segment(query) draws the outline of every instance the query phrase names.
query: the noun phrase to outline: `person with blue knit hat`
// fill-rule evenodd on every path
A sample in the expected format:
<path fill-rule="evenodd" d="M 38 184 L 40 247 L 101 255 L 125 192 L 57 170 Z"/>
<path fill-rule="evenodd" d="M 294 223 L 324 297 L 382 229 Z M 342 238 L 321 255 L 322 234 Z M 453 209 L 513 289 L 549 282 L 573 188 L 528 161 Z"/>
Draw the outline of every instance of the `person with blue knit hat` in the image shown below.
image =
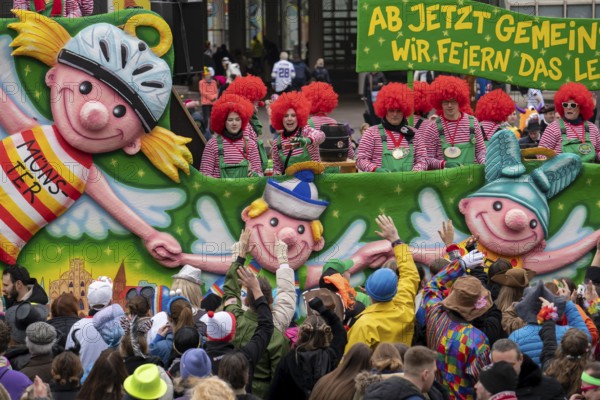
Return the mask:
<path fill-rule="evenodd" d="M 567 246 L 551 250 L 546 249 L 546 239 L 549 235 L 550 217 L 550 209 L 548 201 L 564 190 L 576 179 L 582 168 L 581 157 L 568 153 L 559 154 L 528 174 L 521 160 L 521 155 L 518 142 L 512 131 L 504 130 L 495 134 L 489 142 L 485 174 L 487 184 L 460 201 L 459 208 L 471 233 L 478 238 L 478 248 L 484 255 L 488 264 L 500 258 L 506 258 L 513 267 L 521 267 L 533 270 L 538 274 L 547 273 L 579 259 L 596 245 L 600 231 L 594 232 Z"/>
<path fill-rule="evenodd" d="M 357 318 L 348 333 L 348 342 L 346 346 L 346 353 L 355 343 L 362 342 L 374 350 L 380 342 L 402 343 L 411 346 L 415 320 L 415 299 L 420 281 L 419 275 L 408 246 L 400 238 L 391 216 L 379 215 L 375 221 L 381 230 L 375 233 L 390 242 L 396 258 L 397 272 L 387 268 L 382 268 L 376 271 L 367 279 L 366 290 L 372 302 Z"/>

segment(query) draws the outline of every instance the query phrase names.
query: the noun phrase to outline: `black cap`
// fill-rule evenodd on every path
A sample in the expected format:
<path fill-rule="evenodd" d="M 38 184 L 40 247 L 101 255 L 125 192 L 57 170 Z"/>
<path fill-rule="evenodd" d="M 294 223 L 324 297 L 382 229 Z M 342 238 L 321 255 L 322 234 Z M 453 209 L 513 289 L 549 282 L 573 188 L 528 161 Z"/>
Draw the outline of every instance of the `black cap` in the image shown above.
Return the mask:
<path fill-rule="evenodd" d="M 518 377 L 512 365 L 503 361 L 501 361 L 487 366 L 482 369 L 479 374 L 479 380 L 485 389 L 493 395 L 499 393 L 506 391 L 515 391 L 518 384 Z"/>
<path fill-rule="evenodd" d="M 536 121 L 530 121 L 526 126 L 524 129 L 525 132 L 540 131 L 541 129 L 541 125 Z"/>

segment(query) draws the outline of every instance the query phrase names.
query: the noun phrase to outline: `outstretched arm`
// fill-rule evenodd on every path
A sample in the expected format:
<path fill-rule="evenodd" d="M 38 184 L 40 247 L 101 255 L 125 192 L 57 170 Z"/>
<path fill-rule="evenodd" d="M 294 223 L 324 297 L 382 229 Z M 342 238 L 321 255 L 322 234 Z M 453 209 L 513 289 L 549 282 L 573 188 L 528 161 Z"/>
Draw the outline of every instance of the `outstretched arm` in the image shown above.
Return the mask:
<path fill-rule="evenodd" d="M 175 267 L 180 265 L 180 260 L 181 248 L 178 242 L 170 235 L 166 233 L 160 232 L 148 224 L 139 216 L 135 213 L 116 195 L 107 182 L 106 178 L 96 166 L 92 165 L 90 172 L 90 177 L 85 191 L 89 195 L 112 216 L 127 229 L 142 239 L 149 253 L 159 262 L 168 267 Z"/>
<path fill-rule="evenodd" d="M 24 113 L 8 96 L 1 86 L 0 89 L 0 125 L 11 135 L 27 130 L 39 125 L 34 119 Z"/>
<path fill-rule="evenodd" d="M 551 272 L 582 257 L 586 253 L 593 249 L 600 239 L 600 229 L 581 240 L 567 247 L 551 251 L 543 251 L 543 249 L 530 253 L 524 257 L 523 267 L 534 270 L 538 274 Z"/>

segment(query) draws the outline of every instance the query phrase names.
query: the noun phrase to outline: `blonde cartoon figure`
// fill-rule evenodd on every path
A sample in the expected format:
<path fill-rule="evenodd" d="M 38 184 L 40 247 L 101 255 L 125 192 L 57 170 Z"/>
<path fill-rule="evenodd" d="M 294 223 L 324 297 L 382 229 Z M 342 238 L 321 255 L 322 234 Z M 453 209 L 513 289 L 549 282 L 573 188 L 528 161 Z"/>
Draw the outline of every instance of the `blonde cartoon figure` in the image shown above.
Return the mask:
<path fill-rule="evenodd" d="M 179 183 L 179 169 L 188 174 L 191 155 L 185 145 L 189 141 L 157 125 L 168 103 L 172 85 L 170 67 L 160 58 L 171 46 L 171 33 L 165 22 L 150 14 L 135 15 L 126 22 L 124 31 L 110 24 L 100 23 L 86 27 L 73 37 L 59 24 L 44 16 L 26 10 L 13 10 L 19 21 L 8 25 L 18 33 L 11 45 L 14 56 L 28 56 L 39 60 L 50 67 L 45 76 L 45 83 L 49 87 L 53 125 L 42 125 L 25 113 L 0 88 L 1 107 L 0 124 L 9 135 L 0 144 L 2 182 L 0 188 L 0 262 L 14 265 L 21 250 L 38 231 L 62 214 L 85 193 L 93 199 L 127 229 L 141 238 L 150 254 L 161 264 L 171 267 L 179 265 L 181 246 L 171 235 L 157 231 L 126 205 L 111 189 L 104 175 L 94 164 L 93 155 L 121 149 L 131 156 L 142 151 L 154 165 L 173 180 Z M 152 48 L 135 36 L 135 28 L 142 25 L 153 26 L 162 35 L 159 44 Z"/>

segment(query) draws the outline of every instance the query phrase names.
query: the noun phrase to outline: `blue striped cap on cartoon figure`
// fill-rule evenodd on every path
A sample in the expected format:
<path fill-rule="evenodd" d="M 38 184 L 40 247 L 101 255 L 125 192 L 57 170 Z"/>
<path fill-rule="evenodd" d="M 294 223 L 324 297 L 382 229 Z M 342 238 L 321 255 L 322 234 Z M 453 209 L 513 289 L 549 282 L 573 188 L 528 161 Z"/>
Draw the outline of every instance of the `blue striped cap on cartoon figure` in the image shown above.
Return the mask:
<path fill-rule="evenodd" d="M 143 41 L 126 33 L 115 26 L 105 23 L 98 23 L 85 28 L 72 38 L 59 53 L 57 61 L 62 64 L 72 67 L 89 74 L 107 85 L 117 92 L 136 112 L 146 133 L 156 126 L 168 103 L 172 85 L 171 70 L 165 61 L 153 53 L 150 47 Z"/>

